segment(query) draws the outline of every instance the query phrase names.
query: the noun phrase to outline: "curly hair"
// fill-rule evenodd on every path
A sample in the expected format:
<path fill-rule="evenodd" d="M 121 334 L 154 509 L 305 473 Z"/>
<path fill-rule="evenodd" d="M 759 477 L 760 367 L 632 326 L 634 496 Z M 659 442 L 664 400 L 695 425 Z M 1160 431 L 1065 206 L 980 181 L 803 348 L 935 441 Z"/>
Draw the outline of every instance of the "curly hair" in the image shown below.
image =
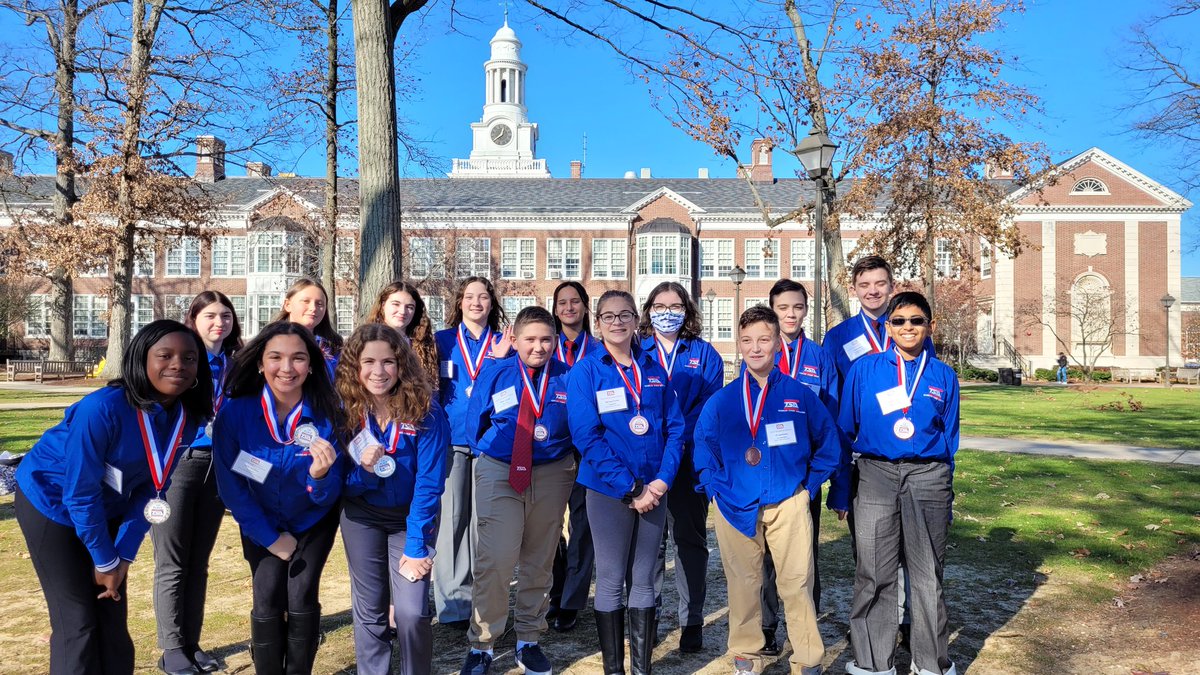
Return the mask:
<path fill-rule="evenodd" d="M 662 282 L 652 289 L 641 309 L 641 316 L 638 328 L 638 335 L 644 338 L 654 335 L 654 330 L 651 323 L 650 314 L 651 307 L 655 304 L 656 297 L 660 294 L 669 291 L 674 291 L 681 299 L 685 307 L 685 320 L 678 337 L 684 339 L 696 339 L 702 336 L 702 327 L 699 309 L 686 290 L 682 285 L 676 282 Z"/>
<path fill-rule="evenodd" d="M 329 294 L 323 285 L 318 280 L 305 276 L 297 279 L 285 293 L 284 304 L 299 292 L 310 287 L 317 287 L 322 293 L 326 302 L 326 311 L 320 322 L 311 329 L 312 334 L 323 339 L 330 344 L 333 354 L 337 355 L 342 349 L 343 339 L 335 330 L 330 320 L 329 307 Z M 281 307 L 280 311 L 276 314 L 271 323 L 290 320 L 289 312 Z"/>
<path fill-rule="evenodd" d="M 408 338 L 412 348 L 421 364 L 432 389 L 436 391 L 440 383 L 438 356 L 433 327 L 424 301 L 417 287 L 411 283 L 403 280 L 396 280 L 381 289 L 365 320 L 366 323 L 386 324 L 383 312 L 385 304 L 392 295 L 403 292 L 408 294 L 416 304 L 412 318 L 403 331 Z"/>
<path fill-rule="evenodd" d="M 395 329 L 381 323 L 367 323 L 357 328 L 346 343 L 336 370 L 335 385 L 343 404 L 345 415 L 345 430 L 348 437 L 356 435 L 365 416 L 371 412 L 371 395 L 360 382 L 359 375 L 361 354 L 368 343 L 378 341 L 385 342 L 395 355 L 397 363 L 397 381 L 389 393 L 387 416 L 392 419 L 419 427 L 429 412 L 432 399 L 432 390 L 423 371 L 423 367 L 414 351 Z"/>
<path fill-rule="evenodd" d="M 462 323 L 463 319 L 462 305 L 467 288 L 473 283 L 477 282 L 483 284 L 490 298 L 490 309 L 486 322 L 488 327 L 497 332 L 508 323 L 508 317 L 502 306 L 501 299 L 491 281 L 485 277 L 477 276 L 466 277 L 461 281 L 453 303 L 452 314 L 448 326 L 455 327 Z"/>

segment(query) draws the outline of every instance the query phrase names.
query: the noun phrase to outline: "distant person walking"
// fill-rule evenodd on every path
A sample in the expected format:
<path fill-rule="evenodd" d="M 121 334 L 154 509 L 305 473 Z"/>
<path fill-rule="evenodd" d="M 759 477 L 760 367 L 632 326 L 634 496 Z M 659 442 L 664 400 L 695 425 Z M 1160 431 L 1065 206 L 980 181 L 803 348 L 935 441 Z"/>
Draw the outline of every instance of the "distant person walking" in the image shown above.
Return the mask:
<path fill-rule="evenodd" d="M 1057 365 L 1056 382 L 1066 384 L 1068 381 L 1068 359 L 1064 352 L 1059 352 L 1057 360 Z"/>

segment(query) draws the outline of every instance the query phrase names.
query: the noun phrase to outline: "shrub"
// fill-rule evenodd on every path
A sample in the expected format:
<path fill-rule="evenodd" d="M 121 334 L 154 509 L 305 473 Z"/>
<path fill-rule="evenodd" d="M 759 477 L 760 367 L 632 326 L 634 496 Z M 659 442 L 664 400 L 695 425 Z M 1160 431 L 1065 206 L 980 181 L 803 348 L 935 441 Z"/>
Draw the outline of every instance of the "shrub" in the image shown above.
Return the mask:
<path fill-rule="evenodd" d="M 1041 381 L 1055 381 L 1056 377 L 1057 369 L 1051 369 L 1039 368 L 1035 370 L 1034 379 Z M 1093 370 L 1092 377 L 1092 382 L 1110 382 L 1112 378 L 1111 370 L 1106 368 L 1097 368 Z M 1083 370 L 1075 367 L 1068 367 L 1068 380 L 1073 381 L 1084 381 L 1085 379 Z"/>
<path fill-rule="evenodd" d="M 956 368 L 956 371 L 961 379 L 971 381 L 977 381 L 998 382 L 998 375 L 997 371 L 979 368 L 966 364 Z"/>

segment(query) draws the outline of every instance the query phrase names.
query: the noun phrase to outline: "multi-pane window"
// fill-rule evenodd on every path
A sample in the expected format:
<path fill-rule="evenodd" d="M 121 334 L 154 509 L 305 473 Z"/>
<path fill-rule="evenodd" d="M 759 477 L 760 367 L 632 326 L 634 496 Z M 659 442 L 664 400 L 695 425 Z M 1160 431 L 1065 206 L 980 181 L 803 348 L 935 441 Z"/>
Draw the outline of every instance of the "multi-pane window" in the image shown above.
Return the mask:
<path fill-rule="evenodd" d="M 248 296 L 250 305 L 243 332 L 247 335 L 253 335 L 269 322 L 282 306 L 283 298 L 283 293 L 266 293 Z"/>
<path fill-rule="evenodd" d="M 992 273 L 992 249 L 990 244 L 987 240 L 980 238 L 980 275 L 981 279 L 987 279 L 991 277 Z"/>
<path fill-rule="evenodd" d="M 491 261 L 490 238 L 469 238 L 464 237 L 456 239 L 455 247 L 456 267 L 456 278 L 462 279 L 473 276 L 477 276 L 487 278 L 491 278 Z"/>
<path fill-rule="evenodd" d="M 215 277 L 243 277 L 247 274 L 246 255 L 246 236 L 220 236 L 215 238 L 212 245 L 211 274 Z"/>
<path fill-rule="evenodd" d="M 409 245 L 410 267 L 410 274 L 413 278 L 420 279 L 430 278 L 443 279 L 446 275 L 445 262 L 446 254 L 445 239 L 441 237 L 411 237 L 408 241 Z"/>
<path fill-rule="evenodd" d="M 627 246 L 626 239 L 592 239 L 592 271 L 591 275 L 593 279 L 625 279 L 627 274 Z"/>
<path fill-rule="evenodd" d="M 769 306 L 769 299 L 760 297 L 756 298 L 744 298 L 744 302 L 743 311 L 749 309 L 758 305 Z"/>
<path fill-rule="evenodd" d="M 155 271 L 155 252 L 153 244 L 150 238 L 138 235 L 136 248 L 134 258 L 133 275 L 136 277 L 144 277 L 153 278 Z"/>
<path fill-rule="evenodd" d="M 444 298 L 440 296 L 428 296 L 422 299 L 424 299 L 430 321 L 434 330 L 443 330 L 446 326 L 446 303 Z"/>
<path fill-rule="evenodd" d="M 842 244 L 843 260 L 847 267 L 852 267 L 854 262 L 860 257 L 860 252 L 855 250 L 858 244 L 858 239 L 848 239 L 842 238 Z M 827 254 L 824 259 L 829 259 Z"/>
<path fill-rule="evenodd" d="M 107 321 L 108 301 L 106 297 L 95 295 L 75 295 L 73 301 L 72 323 L 73 323 L 73 336 L 87 338 L 103 338 L 107 336 Z"/>
<path fill-rule="evenodd" d="M 310 257 L 310 246 L 302 233 L 267 231 L 250 234 L 251 260 L 251 272 L 257 274 L 287 274 L 291 275 L 304 274 L 307 270 L 306 260 Z"/>
<path fill-rule="evenodd" d="M 935 264 L 938 277 L 943 278 L 948 278 L 957 276 L 957 271 L 954 264 L 954 251 L 953 242 L 948 239 L 937 239 L 935 252 L 936 254 L 936 260 Z"/>
<path fill-rule="evenodd" d="M 580 279 L 582 266 L 581 239 L 556 239 L 547 239 L 547 277 L 551 279 Z"/>
<path fill-rule="evenodd" d="M 201 262 L 200 252 L 201 248 L 199 239 L 192 237 L 182 237 L 170 245 L 166 252 L 166 277 L 199 277 Z"/>
<path fill-rule="evenodd" d="M 50 336 L 50 328 L 51 298 L 47 295 L 30 295 L 29 312 L 26 321 L 25 338 L 44 338 Z"/>
<path fill-rule="evenodd" d="M 815 271 L 815 239 L 800 239 L 796 238 L 791 240 L 791 263 L 790 278 L 795 279 L 812 279 Z"/>
<path fill-rule="evenodd" d="M 745 248 L 745 270 L 748 279 L 779 279 L 779 247 L 777 239 L 747 239 L 744 244 Z"/>
<path fill-rule="evenodd" d="M 163 298 L 163 317 L 169 319 L 180 321 L 184 321 L 192 300 L 192 296 L 184 295 L 165 295 Z"/>
<path fill-rule="evenodd" d="M 638 236 L 638 274 L 678 276 L 685 277 L 690 275 L 690 237 L 677 235 L 652 234 Z"/>
<path fill-rule="evenodd" d="M 343 336 L 347 337 L 354 331 L 355 325 L 355 305 L 353 296 L 346 296 L 340 295 L 335 297 L 336 317 L 336 331 Z"/>
<path fill-rule="evenodd" d="M 709 279 L 726 277 L 734 265 L 734 239 L 700 239 L 701 258 L 700 263 L 701 277 Z"/>
<path fill-rule="evenodd" d="M 703 305 L 703 314 L 705 330 L 705 334 L 711 336 L 711 340 L 733 340 L 734 311 L 732 298 L 717 298 L 711 302 L 705 301 Z"/>
<path fill-rule="evenodd" d="M 101 264 L 91 269 L 81 272 L 79 276 L 87 278 L 105 278 L 109 276 L 109 268 L 107 264 Z"/>
<path fill-rule="evenodd" d="M 136 333 L 154 320 L 154 296 L 150 295 L 131 295 L 131 310 L 130 315 L 131 329 L 132 333 Z"/>
<path fill-rule="evenodd" d="M 536 240 L 532 238 L 503 238 L 501 242 L 501 278 L 508 279 L 534 279 L 536 275 Z"/>
<path fill-rule="evenodd" d="M 525 307 L 532 306 L 537 304 L 537 298 L 530 296 L 505 296 L 502 300 L 502 305 L 510 321 L 514 320 L 518 312 Z"/>
<path fill-rule="evenodd" d="M 350 235 L 341 235 L 336 238 L 335 249 L 335 278 L 351 280 L 355 278 L 358 266 L 358 261 L 356 257 L 356 242 L 354 237 Z"/>
<path fill-rule="evenodd" d="M 244 326 L 246 318 L 246 296 L 242 295 L 230 295 L 232 296 L 227 296 L 231 302 L 235 314 L 238 320 L 240 326 Z"/>

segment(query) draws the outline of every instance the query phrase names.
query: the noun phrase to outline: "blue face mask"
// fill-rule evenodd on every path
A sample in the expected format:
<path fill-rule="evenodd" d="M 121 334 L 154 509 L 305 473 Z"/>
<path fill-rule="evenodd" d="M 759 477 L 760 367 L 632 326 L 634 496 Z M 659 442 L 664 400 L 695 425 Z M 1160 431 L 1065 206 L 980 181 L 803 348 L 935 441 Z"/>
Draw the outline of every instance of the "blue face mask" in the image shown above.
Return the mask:
<path fill-rule="evenodd" d="M 685 312 L 650 312 L 651 325 L 658 331 L 664 333 L 676 333 L 683 326 L 686 316 Z"/>

